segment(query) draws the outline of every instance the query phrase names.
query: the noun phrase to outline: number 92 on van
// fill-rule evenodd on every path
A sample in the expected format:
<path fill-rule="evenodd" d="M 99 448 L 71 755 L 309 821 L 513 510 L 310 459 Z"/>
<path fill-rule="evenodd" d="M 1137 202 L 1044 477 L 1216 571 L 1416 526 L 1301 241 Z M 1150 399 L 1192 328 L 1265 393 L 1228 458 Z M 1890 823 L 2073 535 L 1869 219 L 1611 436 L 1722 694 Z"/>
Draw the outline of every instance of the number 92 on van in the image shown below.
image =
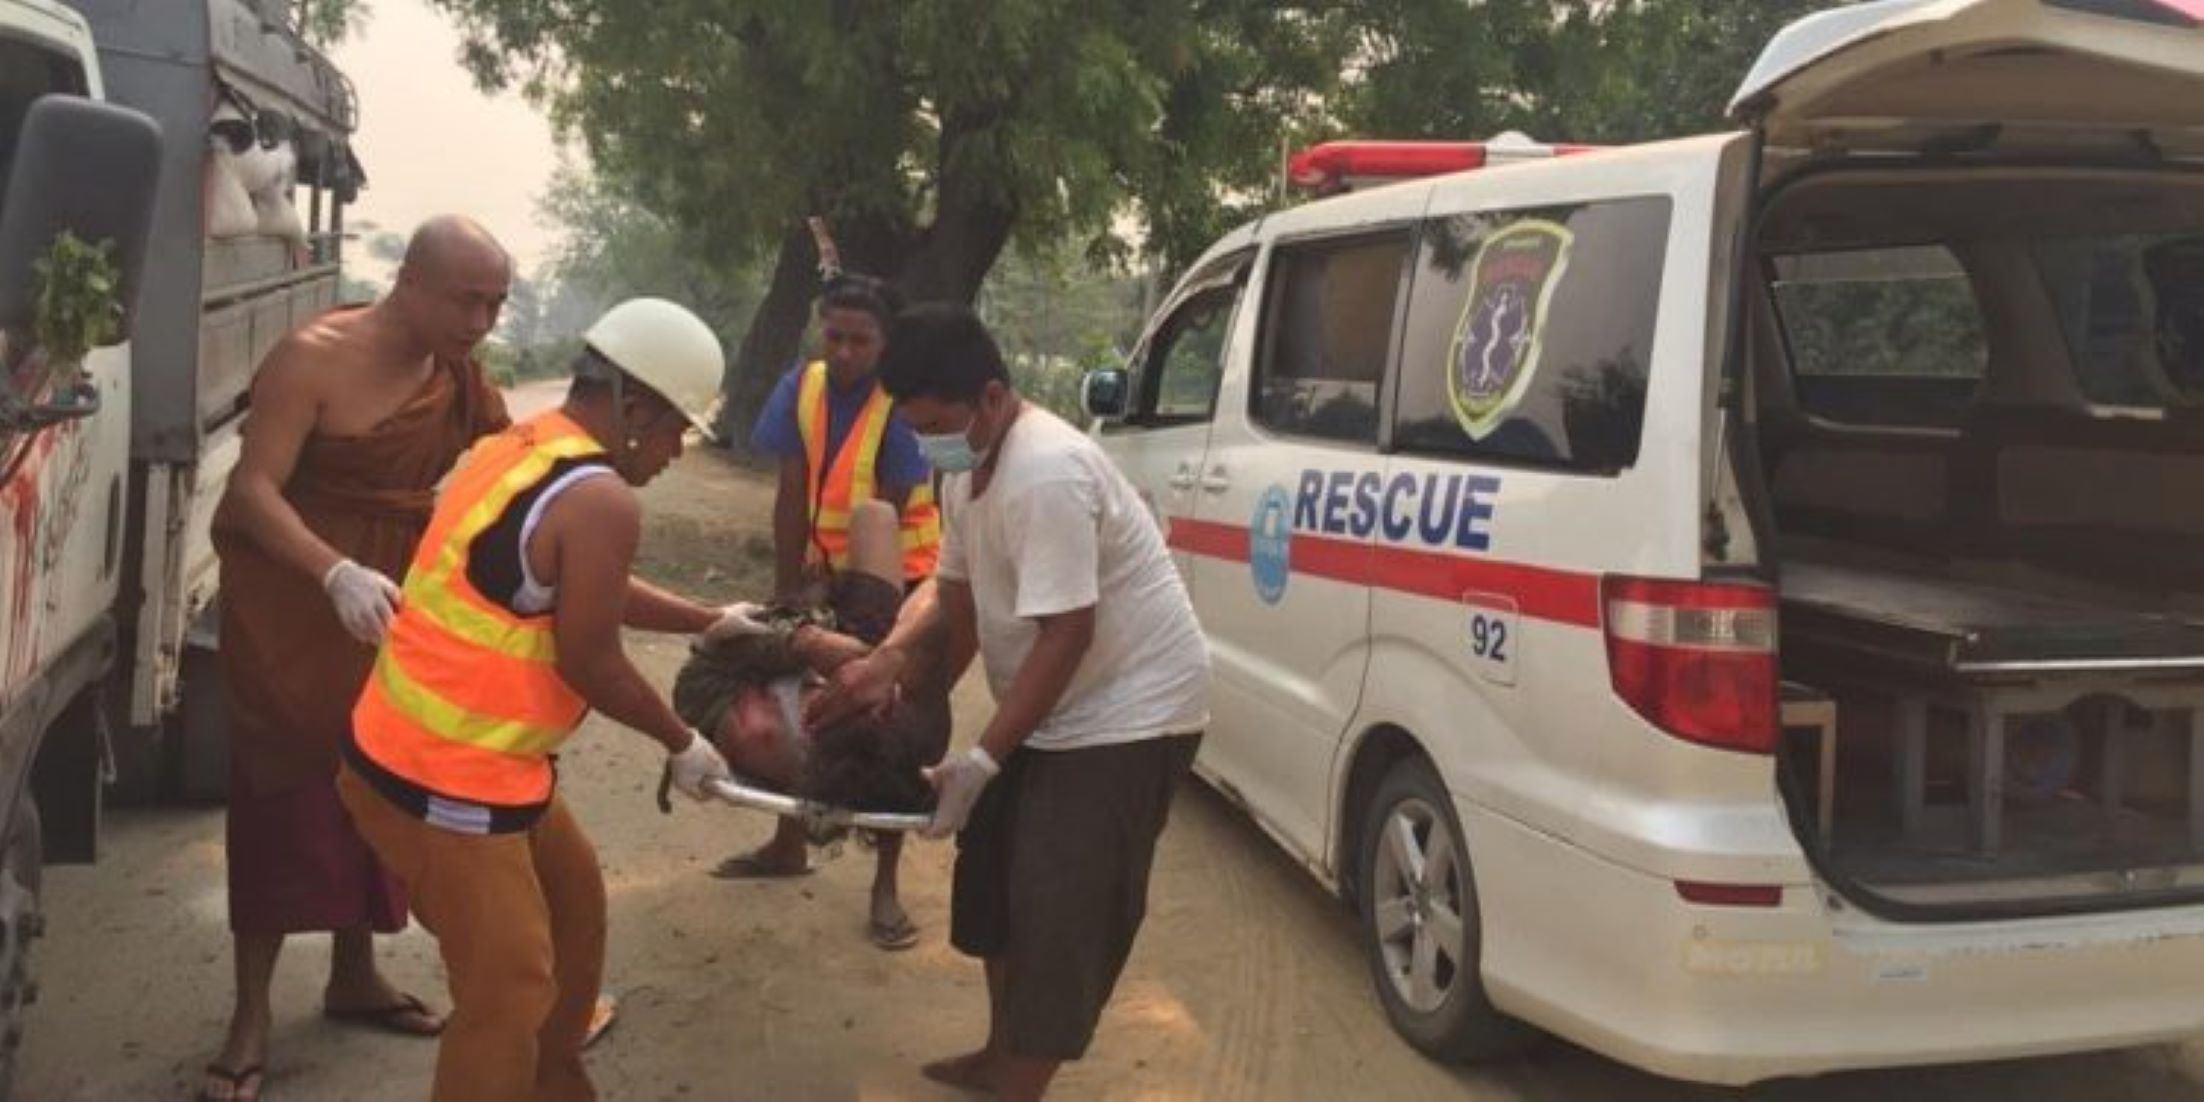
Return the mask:
<path fill-rule="evenodd" d="M 1505 686 L 1513 686 L 1516 681 L 1517 659 L 1521 641 L 1518 629 L 1518 607 L 1513 597 L 1500 594 L 1470 592 L 1463 595 L 1462 602 L 1467 612 L 1464 642 L 1473 668 L 1487 680 Z"/>

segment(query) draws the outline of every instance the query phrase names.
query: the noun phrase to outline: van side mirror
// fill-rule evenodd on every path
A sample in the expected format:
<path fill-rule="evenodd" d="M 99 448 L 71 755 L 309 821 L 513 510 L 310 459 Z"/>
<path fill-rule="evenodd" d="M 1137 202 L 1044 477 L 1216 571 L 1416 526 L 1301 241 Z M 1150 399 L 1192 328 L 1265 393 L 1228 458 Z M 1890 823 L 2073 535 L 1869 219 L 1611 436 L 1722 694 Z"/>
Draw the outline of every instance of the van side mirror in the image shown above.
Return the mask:
<path fill-rule="evenodd" d="M 161 167 L 161 132 L 152 119 L 139 112 L 75 96 L 49 95 L 36 100 L 26 113 L 0 211 L 0 329 L 23 334 L 33 320 L 37 265 L 64 231 L 87 243 L 112 242 L 124 323 L 121 331 L 127 339 L 144 270 Z"/>
<path fill-rule="evenodd" d="M 1082 390 L 1082 406 L 1089 416 L 1103 420 L 1120 420 L 1128 414 L 1130 392 L 1129 377 L 1125 370 L 1118 368 L 1106 368 L 1090 371 L 1084 378 Z"/>

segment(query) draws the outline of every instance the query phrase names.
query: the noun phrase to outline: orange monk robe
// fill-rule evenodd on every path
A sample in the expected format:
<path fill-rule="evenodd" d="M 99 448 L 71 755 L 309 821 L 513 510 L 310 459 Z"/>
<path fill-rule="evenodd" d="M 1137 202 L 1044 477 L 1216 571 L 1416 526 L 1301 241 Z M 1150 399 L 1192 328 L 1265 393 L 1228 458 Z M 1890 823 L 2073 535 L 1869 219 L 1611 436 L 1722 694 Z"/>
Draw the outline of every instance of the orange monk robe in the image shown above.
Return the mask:
<path fill-rule="evenodd" d="M 318 580 L 275 560 L 241 532 L 216 532 L 220 560 L 221 666 L 229 709 L 231 922 L 241 932 L 285 933 L 358 927 L 393 930 L 404 925 L 404 897 L 357 836 L 335 796 L 334 782 L 354 703 L 371 668 L 375 651 L 345 632 Z M 404 406 L 363 436 L 309 435 L 282 493 L 310 530 L 341 554 L 400 583 L 430 516 L 437 485 L 473 441 L 510 423 L 501 397 L 474 362 L 443 362 Z"/>

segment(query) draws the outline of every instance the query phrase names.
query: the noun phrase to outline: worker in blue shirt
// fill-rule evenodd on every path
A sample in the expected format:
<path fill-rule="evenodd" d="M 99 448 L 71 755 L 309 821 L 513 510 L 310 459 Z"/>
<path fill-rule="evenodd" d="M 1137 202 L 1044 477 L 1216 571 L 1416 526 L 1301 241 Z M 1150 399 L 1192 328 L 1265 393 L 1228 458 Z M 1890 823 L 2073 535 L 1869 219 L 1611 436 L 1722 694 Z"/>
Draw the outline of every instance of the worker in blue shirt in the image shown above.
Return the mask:
<path fill-rule="evenodd" d="M 931 469 L 921 455 L 916 439 L 876 380 L 875 369 L 900 302 L 890 287 L 875 278 L 838 272 L 831 243 L 815 223 L 827 280 L 817 308 L 822 357 L 792 369 L 777 383 L 749 437 L 752 450 L 781 460 L 774 515 L 775 587 L 780 597 L 796 597 L 810 581 L 848 566 L 850 516 L 857 505 L 875 499 L 895 505 L 899 513 L 902 563 L 907 592 L 932 575 L 940 540 Z M 918 931 L 900 904 L 898 884 L 901 834 L 877 835 L 877 860 L 869 923 L 871 939 L 882 949 L 904 949 L 918 942 Z M 713 874 L 730 879 L 790 877 L 811 873 L 805 828 L 797 819 L 782 819 L 773 839 L 755 851 L 726 859 Z"/>

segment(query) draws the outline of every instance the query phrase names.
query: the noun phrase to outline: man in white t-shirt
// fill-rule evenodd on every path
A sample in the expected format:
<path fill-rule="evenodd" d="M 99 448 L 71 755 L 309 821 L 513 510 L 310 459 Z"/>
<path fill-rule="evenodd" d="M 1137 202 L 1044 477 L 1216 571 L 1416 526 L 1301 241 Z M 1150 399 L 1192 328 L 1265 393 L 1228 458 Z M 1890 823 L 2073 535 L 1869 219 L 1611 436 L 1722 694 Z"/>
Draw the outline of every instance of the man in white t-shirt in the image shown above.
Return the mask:
<path fill-rule="evenodd" d="M 943 483 L 944 540 L 935 583 L 907 601 L 895 629 L 870 657 L 842 667 L 812 718 L 823 721 L 884 702 L 914 647 L 935 620 L 945 618 L 952 680 L 979 654 L 998 708 L 973 748 L 946 756 L 929 774 L 939 796 L 928 836 L 960 835 L 952 903 L 951 944 L 985 962 L 991 999 L 990 1037 L 976 1052 L 926 1066 L 929 1078 L 1013 1100 L 1038 1099 L 1062 1062 L 1083 1057 L 1144 916 L 1149 872 L 1174 788 L 1190 768 L 1207 718 L 1208 655 L 1188 598 L 1150 513 L 1100 449 L 1075 427 L 1021 399 L 984 324 L 965 307 L 927 303 L 899 315 L 877 371 Z"/>

